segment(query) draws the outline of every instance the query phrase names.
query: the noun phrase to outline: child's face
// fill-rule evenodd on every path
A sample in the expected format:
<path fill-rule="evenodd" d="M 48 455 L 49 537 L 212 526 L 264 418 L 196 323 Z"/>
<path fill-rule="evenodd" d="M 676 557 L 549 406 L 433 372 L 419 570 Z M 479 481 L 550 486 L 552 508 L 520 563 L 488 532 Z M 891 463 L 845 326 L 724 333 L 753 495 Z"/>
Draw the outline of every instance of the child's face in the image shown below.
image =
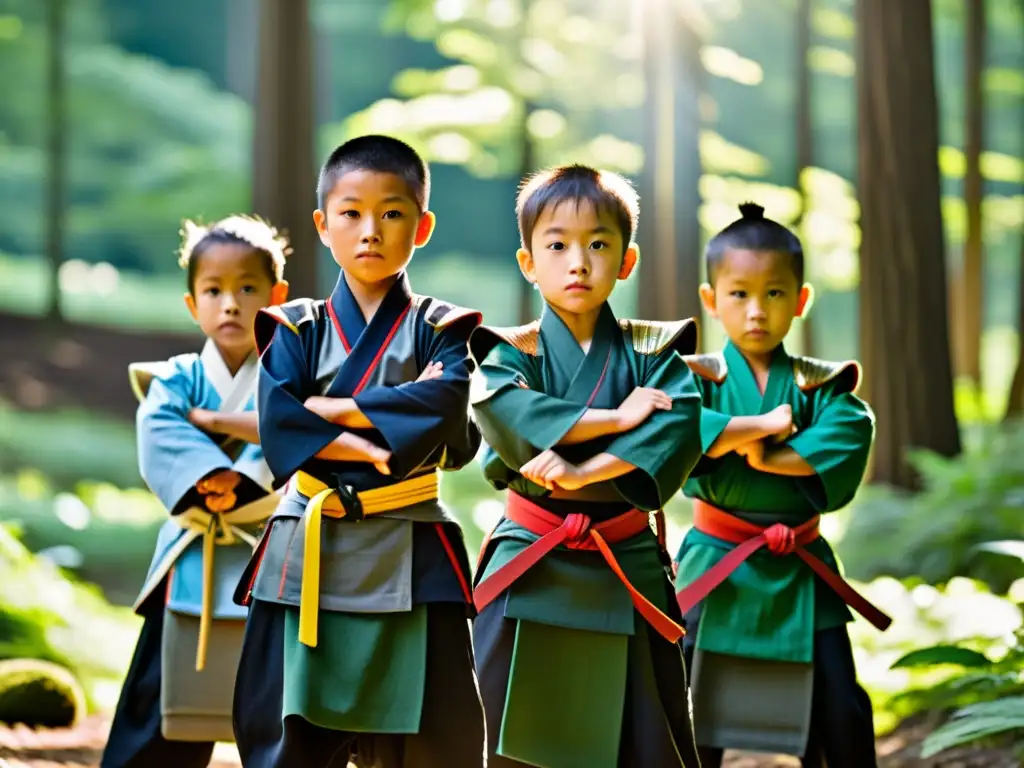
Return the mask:
<path fill-rule="evenodd" d="M 205 335 L 216 343 L 223 354 L 244 359 L 255 346 L 253 330 L 255 316 L 259 310 L 281 299 L 277 294 L 287 287 L 283 282 L 275 286 L 267 269 L 265 256 L 244 245 L 217 244 L 211 246 L 198 257 L 192 291 L 185 296 L 186 304 Z"/>
<path fill-rule="evenodd" d="M 520 250 L 516 256 L 525 277 L 537 285 L 546 302 L 556 308 L 575 314 L 584 314 L 600 307 L 609 297 L 617 280 L 628 277 L 636 262 L 637 254 L 635 246 L 630 245 L 623 257 L 625 245 L 618 223 L 610 213 L 597 210 L 590 202 L 567 200 L 546 208 L 540 214 L 533 229 L 529 250 Z"/>
<path fill-rule="evenodd" d="M 314 219 L 321 241 L 329 248 L 336 263 L 351 277 L 366 285 L 372 285 L 387 280 L 405 269 L 412 257 L 414 249 L 425 245 L 433 231 L 434 217 L 430 212 L 421 213 L 405 181 L 397 175 L 366 170 L 353 170 L 341 176 L 325 199 L 323 210 L 314 211 Z"/>
<path fill-rule="evenodd" d="M 810 289 L 799 284 L 792 268 L 792 255 L 781 252 L 738 249 L 727 251 L 723 256 L 715 273 L 713 286 L 705 285 L 700 289 L 704 305 L 710 315 L 719 319 L 730 340 L 742 351 L 757 355 L 772 351 L 781 343 L 787 334 L 794 318 L 802 314 Z"/>

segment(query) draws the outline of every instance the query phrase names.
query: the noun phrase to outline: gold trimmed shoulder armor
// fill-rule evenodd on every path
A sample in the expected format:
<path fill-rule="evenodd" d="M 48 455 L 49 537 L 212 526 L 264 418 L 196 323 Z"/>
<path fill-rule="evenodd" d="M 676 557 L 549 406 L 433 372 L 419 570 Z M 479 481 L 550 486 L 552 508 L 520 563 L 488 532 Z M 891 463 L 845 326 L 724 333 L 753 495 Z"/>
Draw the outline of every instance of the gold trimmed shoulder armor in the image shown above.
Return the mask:
<path fill-rule="evenodd" d="M 492 349 L 500 342 L 505 342 L 519 351 L 531 356 L 537 356 L 540 325 L 538 320 L 525 325 L 514 327 L 502 327 L 498 328 L 481 325 L 476 328 L 470 338 L 470 350 L 477 363 L 481 362 Z"/>
<path fill-rule="evenodd" d="M 301 298 L 279 305 L 274 305 L 263 308 L 257 313 L 254 324 L 254 331 L 258 353 L 262 354 L 270 343 L 277 326 L 283 326 L 298 335 L 300 326 L 315 320 L 324 306 L 324 302 L 306 298 Z"/>
<path fill-rule="evenodd" d="M 432 297 L 422 296 L 416 296 L 413 301 L 418 312 L 421 307 L 425 307 L 423 317 L 425 322 L 437 332 L 442 331 L 461 319 L 475 317 L 474 327 L 480 324 L 482 320 L 482 315 L 479 311 L 450 304 Z"/>
<path fill-rule="evenodd" d="M 794 380 L 798 388 L 803 392 L 808 393 L 834 380 L 838 380 L 844 391 L 852 393 L 856 391 L 860 384 L 862 371 L 859 362 L 851 360 L 839 362 L 826 361 L 808 357 L 792 356 L 792 360 Z"/>
<path fill-rule="evenodd" d="M 620 328 L 629 333 L 634 351 L 646 355 L 658 355 L 670 347 L 682 355 L 688 355 L 696 352 L 697 342 L 697 325 L 693 318 L 676 321 L 652 321 L 625 319 L 619 320 Z"/>
<path fill-rule="evenodd" d="M 153 379 L 168 375 L 171 371 L 172 364 L 168 361 L 160 361 L 156 362 L 142 362 L 129 364 L 128 369 L 129 380 L 132 390 L 138 401 L 142 402 L 146 398 Z"/>
<path fill-rule="evenodd" d="M 720 352 L 707 354 L 693 355 L 685 355 L 684 360 L 694 374 L 720 385 L 726 378 L 728 370 L 724 355 Z"/>

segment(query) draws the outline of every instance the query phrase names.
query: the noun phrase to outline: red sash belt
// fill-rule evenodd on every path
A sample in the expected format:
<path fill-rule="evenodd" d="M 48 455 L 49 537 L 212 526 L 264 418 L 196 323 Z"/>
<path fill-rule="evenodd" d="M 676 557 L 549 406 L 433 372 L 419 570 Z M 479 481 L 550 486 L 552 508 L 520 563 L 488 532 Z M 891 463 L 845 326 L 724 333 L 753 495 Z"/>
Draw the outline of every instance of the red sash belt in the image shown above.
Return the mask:
<path fill-rule="evenodd" d="M 700 500 L 694 500 L 694 526 L 700 532 L 737 545 L 715 565 L 686 587 L 677 593 L 677 600 L 684 615 L 706 597 L 749 557 L 764 546 L 773 554 L 779 556 L 794 554 L 802 560 L 850 607 L 860 614 L 879 630 L 885 630 L 892 622 L 891 618 L 869 602 L 840 576 L 817 557 L 806 550 L 805 546 L 819 537 L 819 515 L 793 529 L 780 523 L 764 528 L 741 519 Z"/>
<path fill-rule="evenodd" d="M 474 591 L 474 601 L 478 610 L 482 610 L 546 555 L 561 544 L 571 549 L 599 551 L 611 569 L 628 590 L 635 608 L 657 632 L 671 642 L 677 642 L 685 633 L 684 629 L 644 597 L 629 581 L 616 559 L 609 545 L 630 539 L 649 529 L 648 514 L 634 509 L 607 521 L 592 525 L 588 515 L 573 513 L 564 518 L 547 511 L 510 490 L 505 517 L 541 537 L 478 585 Z"/>

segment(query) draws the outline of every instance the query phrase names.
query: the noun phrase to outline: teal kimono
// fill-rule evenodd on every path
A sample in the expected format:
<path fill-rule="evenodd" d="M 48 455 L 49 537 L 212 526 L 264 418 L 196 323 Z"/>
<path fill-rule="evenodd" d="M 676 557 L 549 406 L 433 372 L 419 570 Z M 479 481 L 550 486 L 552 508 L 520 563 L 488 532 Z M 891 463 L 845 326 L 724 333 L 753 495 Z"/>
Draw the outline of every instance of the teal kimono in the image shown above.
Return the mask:
<path fill-rule="evenodd" d="M 485 476 L 496 490 L 509 490 L 510 508 L 486 542 L 476 574 L 476 594 L 542 535 L 512 518 L 513 504 L 536 509 L 558 523 L 574 518 L 585 521 L 575 539 L 548 552 L 483 609 L 473 627 L 478 671 L 487 719 L 489 764 L 493 768 L 525 764 L 555 768 L 615 768 L 622 752 L 641 765 L 695 765 L 679 645 L 658 635 L 640 615 L 625 581 L 660 611 L 679 617 L 671 598 L 662 544 L 643 519 L 636 535 L 608 544 L 626 579 L 614 574 L 607 556 L 576 547 L 589 525 L 596 529 L 633 515 L 658 511 L 678 489 L 700 456 L 700 400 L 693 378 L 676 349 L 692 351 L 696 337 L 693 322 L 659 323 L 617 319 L 605 304 L 589 350 L 585 354 L 561 319 L 547 306 L 539 322 L 513 329 L 478 328 L 469 346 L 480 367 L 472 381 L 471 404 L 487 445 L 483 460 Z M 614 480 L 586 487 L 586 501 L 559 497 L 520 476 L 519 467 L 549 448 L 576 465 L 599 453 L 610 453 L 637 468 Z M 673 400 L 672 410 L 658 411 L 632 430 L 573 445 L 557 445 L 589 408 L 614 409 L 640 386 L 664 390 Z M 678 681 L 674 691 L 665 691 L 661 681 Z"/>
<path fill-rule="evenodd" d="M 843 625 L 853 618 L 843 599 L 822 584 L 811 569 L 796 555 L 778 556 L 764 548 L 750 556 L 703 600 L 695 639 L 690 621 L 688 643 L 695 643 L 693 682 L 698 742 L 715 746 L 801 753 L 807 735 L 815 632 Z M 722 353 L 685 357 L 696 376 L 704 405 L 701 422 L 702 449 L 709 450 L 733 417 L 763 414 L 783 404 L 791 405 L 796 432 L 784 442 L 815 470 L 814 476 L 794 477 L 763 473 L 750 468 L 745 458 L 733 452 L 716 459 L 705 458 L 684 486 L 684 494 L 765 530 L 777 522 L 794 529 L 820 515 L 845 507 L 854 497 L 864 474 L 874 434 L 874 417 L 868 405 L 854 394 L 860 373 L 857 363 L 832 363 L 789 355 L 781 345 L 773 356 L 763 397 L 749 365 L 736 347 L 728 343 Z M 791 737 L 778 737 L 786 729 L 778 723 L 762 725 L 773 735 L 736 737 L 738 726 L 707 726 L 708 710 L 743 709 L 734 703 L 720 705 L 703 702 L 713 684 L 719 698 L 732 695 L 726 677 L 711 673 L 711 662 L 735 668 L 737 691 L 756 688 L 762 671 L 780 687 L 799 691 L 791 708 L 797 721 Z M 678 553 L 676 587 L 682 592 L 721 560 L 736 546 L 694 526 L 687 534 Z M 839 570 L 829 542 L 818 536 L 803 548 L 833 571 Z M 769 691 L 761 691 L 756 699 L 766 701 L 766 718 L 788 708 Z"/>

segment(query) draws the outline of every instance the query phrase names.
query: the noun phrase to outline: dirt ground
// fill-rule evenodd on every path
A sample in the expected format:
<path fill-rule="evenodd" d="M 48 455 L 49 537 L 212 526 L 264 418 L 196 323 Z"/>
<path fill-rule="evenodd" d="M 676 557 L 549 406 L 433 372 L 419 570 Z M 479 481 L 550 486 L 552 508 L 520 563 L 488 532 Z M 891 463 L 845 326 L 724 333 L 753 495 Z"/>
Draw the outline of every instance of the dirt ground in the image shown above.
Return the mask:
<path fill-rule="evenodd" d="M 35 732 L 25 728 L 0 728 L 0 768 L 98 768 L 101 752 L 110 723 L 102 717 L 91 717 L 74 729 Z M 920 722 L 900 728 L 892 735 L 879 740 L 879 768 L 1020 768 L 1021 762 L 1004 750 L 975 748 L 953 751 L 929 760 L 922 760 L 917 757 L 921 740 L 930 728 L 927 723 Z M 800 764 L 795 759 L 738 754 L 731 754 L 726 758 L 725 768 L 791 768 Z M 236 768 L 240 767 L 235 750 L 230 745 L 218 745 L 211 768 Z"/>

